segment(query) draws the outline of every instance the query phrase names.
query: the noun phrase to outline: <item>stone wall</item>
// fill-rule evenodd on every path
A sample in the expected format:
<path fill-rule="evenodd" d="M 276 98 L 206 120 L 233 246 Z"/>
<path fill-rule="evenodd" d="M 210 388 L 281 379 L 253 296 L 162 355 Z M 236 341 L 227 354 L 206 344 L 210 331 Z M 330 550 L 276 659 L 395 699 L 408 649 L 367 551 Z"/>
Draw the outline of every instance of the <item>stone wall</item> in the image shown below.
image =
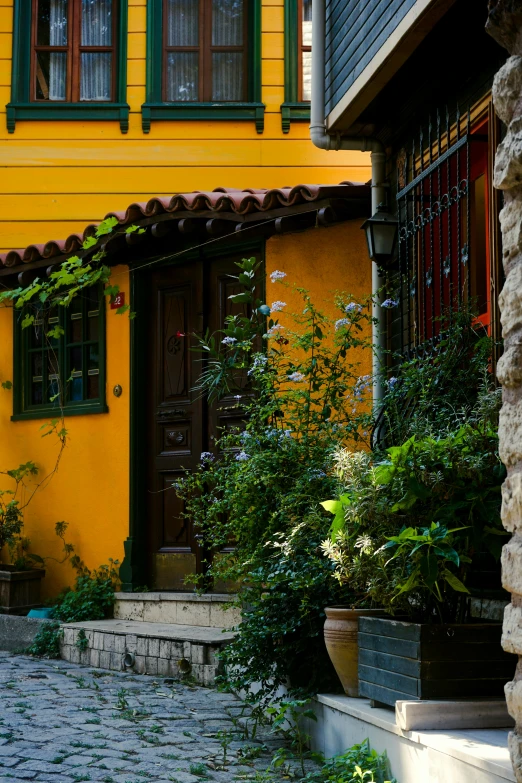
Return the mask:
<path fill-rule="evenodd" d="M 503 259 L 506 281 L 499 299 L 505 351 L 498 365 L 498 376 L 503 388 L 503 404 L 500 416 L 500 455 L 509 473 L 503 487 L 502 516 L 504 527 L 514 535 L 503 550 L 502 561 L 503 586 L 512 594 L 511 604 L 505 609 L 502 644 L 505 650 L 522 656 L 522 0 L 490 0 L 487 31 L 508 51 L 510 56 L 495 78 L 493 89 L 493 99 L 496 113 L 507 127 L 507 134 L 497 150 L 494 175 L 494 186 L 504 192 L 504 205 L 500 215 L 503 244 Z M 506 685 L 507 706 L 517 725 L 509 738 L 510 753 L 517 782 L 522 783 L 522 658 L 520 657 L 513 681 Z"/>

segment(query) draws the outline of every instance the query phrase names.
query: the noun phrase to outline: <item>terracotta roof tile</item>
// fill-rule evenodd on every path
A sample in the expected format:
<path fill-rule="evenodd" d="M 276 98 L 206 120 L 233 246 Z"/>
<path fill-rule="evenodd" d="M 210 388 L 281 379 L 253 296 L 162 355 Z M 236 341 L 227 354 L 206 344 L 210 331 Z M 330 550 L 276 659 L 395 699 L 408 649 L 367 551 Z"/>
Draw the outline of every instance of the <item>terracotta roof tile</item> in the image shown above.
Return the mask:
<path fill-rule="evenodd" d="M 224 213 L 232 213 L 240 217 L 259 212 L 260 220 L 266 212 L 295 206 L 325 199 L 359 199 L 370 198 L 370 188 L 368 184 L 350 182 L 346 181 L 336 185 L 311 185 L 301 184 L 294 187 L 285 187 L 269 189 L 250 188 L 241 190 L 231 188 L 219 187 L 211 191 L 197 191 L 166 196 L 156 196 L 145 202 L 136 202 L 129 204 L 125 210 L 109 212 L 104 218 L 115 217 L 120 226 L 131 225 L 145 219 L 159 215 L 181 212 L 213 212 L 217 216 Z M 14 267 L 77 252 L 81 247 L 85 237 L 95 234 L 96 224 L 89 224 L 85 229 L 82 236 L 73 233 L 64 240 L 51 240 L 44 244 L 32 244 L 22 249 L 16 249 L 0 254 L 0 267 Z"/>

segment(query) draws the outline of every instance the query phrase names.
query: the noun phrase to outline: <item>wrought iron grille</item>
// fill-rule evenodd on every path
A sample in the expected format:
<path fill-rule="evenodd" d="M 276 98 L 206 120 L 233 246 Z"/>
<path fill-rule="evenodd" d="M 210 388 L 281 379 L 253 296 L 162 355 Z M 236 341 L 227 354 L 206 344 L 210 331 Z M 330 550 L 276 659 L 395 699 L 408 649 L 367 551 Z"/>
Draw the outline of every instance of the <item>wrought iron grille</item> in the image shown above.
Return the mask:
<path fill-rule="evenodd" d="M 462 116 L 458 109 L 452 118 L 447 110 L 443 119 L 438 112 L 406 150 L 402 149 L 397 158 L 397 211 L 399 223 L 398 260 L 392 284 L 398 304 L 390 312 L 391 350 L 405 355 L 433 349 L 455 314 L 467 303 L 471 303 L 484 323 L 487 319 L 489 295 L 488 290 L 487 209 L 488 189 L 487 174 L 488 146 L 487 123 L 472 130 L 470 111 Z"/>

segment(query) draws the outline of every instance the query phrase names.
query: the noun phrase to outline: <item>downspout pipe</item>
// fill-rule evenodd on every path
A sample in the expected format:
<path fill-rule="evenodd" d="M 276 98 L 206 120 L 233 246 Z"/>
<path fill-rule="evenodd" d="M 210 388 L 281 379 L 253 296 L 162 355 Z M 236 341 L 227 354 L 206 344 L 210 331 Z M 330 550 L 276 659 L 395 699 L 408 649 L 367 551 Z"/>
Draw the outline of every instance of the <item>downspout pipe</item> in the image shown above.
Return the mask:
<path fill-rule="evenodd" d="M 371 202 L 372 214 L 376 213 L 378 205 L 386 202 L 385 165 L 385 154 L 383 145 L 379 140 L 369 137 L 352 137 L 343 135 L 339 132 L 334 135 L 327 133 L 325 115 L 325 82 L 326 0 L 312 0 L 312 63 L 310 136 L 314 145 L 322 150 L 335 151 L 341 150 L 371 152 L 371 188 L 372 195 Z M 385 311 L 380 305 L 381 294 L 379 293 L 384 281 L 379 274 L 378 265 L 372 262 L 372 287 L 373 299 L 372 314 L 374 322 L 372 327 L 373 357 L 373 396 L 374 408 L 378 408 L 383 395 L 382 361 L 386 343 L 386 326 Z"/>

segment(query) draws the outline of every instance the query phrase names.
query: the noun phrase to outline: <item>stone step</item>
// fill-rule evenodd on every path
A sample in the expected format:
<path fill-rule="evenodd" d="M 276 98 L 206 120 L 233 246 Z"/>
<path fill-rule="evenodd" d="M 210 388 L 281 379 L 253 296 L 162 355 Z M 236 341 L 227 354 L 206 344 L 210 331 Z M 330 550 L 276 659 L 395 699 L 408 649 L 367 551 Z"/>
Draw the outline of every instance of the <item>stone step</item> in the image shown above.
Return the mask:
<path fill-rule="evenodd" d="M 63 640 L 61 646 L 61 656 L 67 661 L 115 671 L 123 671 L 167 677 L 191 676 L 201 685 L 212 685 L 221 666 L 216 654 L 235 636 L 227 629 L 213 627 L 114 619 L 63 624 Z"/>
<path fill-rule="evenodd" d="M 240 611 L 238 607 L 231 605 L 236 599 L 236 595 L 226 594 L 206 594 L 157 592 L 129 593 L 119 592 L 115 594 L 114 617 L 118 619 L 145 622 L 175 624 L 221 628 L 234 628 L 241 620 Z"/>

